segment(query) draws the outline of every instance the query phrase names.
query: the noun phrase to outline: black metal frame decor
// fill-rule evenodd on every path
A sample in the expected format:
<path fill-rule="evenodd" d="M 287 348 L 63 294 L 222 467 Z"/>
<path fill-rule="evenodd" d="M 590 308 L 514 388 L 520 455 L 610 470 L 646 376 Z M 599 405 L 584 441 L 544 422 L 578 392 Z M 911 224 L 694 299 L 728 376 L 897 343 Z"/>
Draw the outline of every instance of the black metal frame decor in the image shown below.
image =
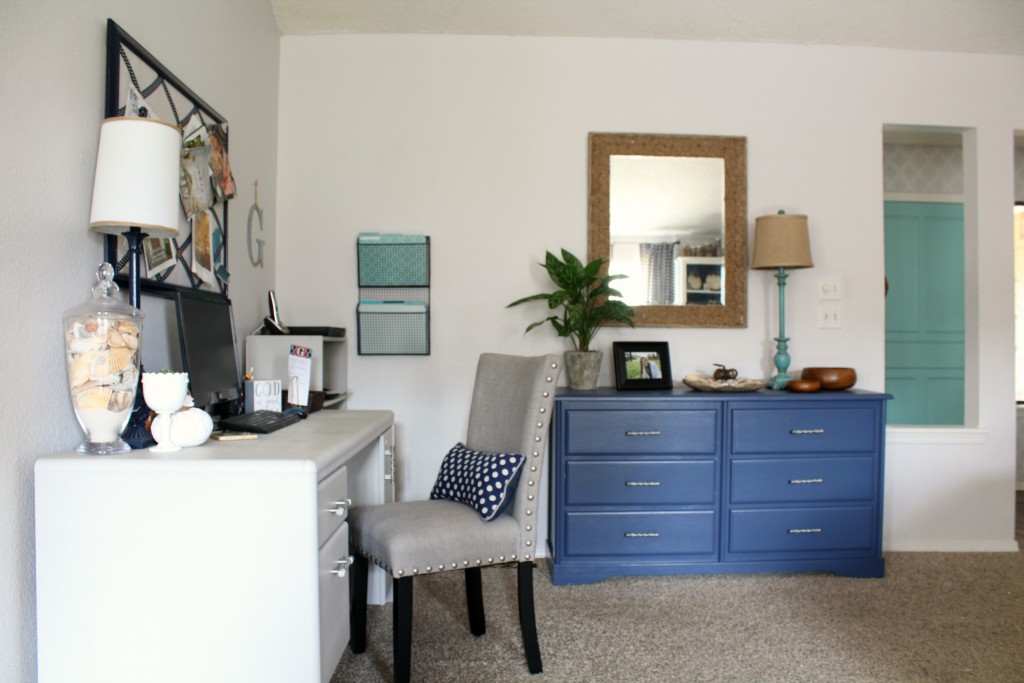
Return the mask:
<path fill-rule="evenodd" d="M 669 352 L 668 342 L 613 342 L 613 355 L 617 389 L 621 390 L 632 389 L 672 389 L 673 383 Z M 656 367 L 658 371 L 659 377 L 630 377 L 627 364 L 633 361 L 645 361 L 651 362 L 653 356 L 657 363 Z"/>
<path fill-rule="evenodd" d="M 219 126 L 224 133 L 223 147 L 227 154 L 227 121 L 111 19 L 107 21 L 105 118 L 125 116 L 132 87 L 140 93 L 149 109 L 144 115 L 166 121 L 185 131 L 197 121 L 209 127 Z M 152 276 L 141 279 L 142 291 L 172 298 L 176 289 L 201 289 L 212 288 L 194 271 L 189 258 L 195 245 L 191 229 L 181 230 L 181 236 L 170 240 L 173 264 Z M 227 297 L 228 241 L 228 200 L 223 198 L 208 209 L 213 221 L 210 230 L 220 229 L 221 241 L 212 245 L 211 262 L 221 272 L 214 277 L 218 294 Z M 114 266 L 118 281 L 124 281 L 128 256 L 123 246 L 125 240 L 115 235 L 106 235 L 103 258 Z"/>

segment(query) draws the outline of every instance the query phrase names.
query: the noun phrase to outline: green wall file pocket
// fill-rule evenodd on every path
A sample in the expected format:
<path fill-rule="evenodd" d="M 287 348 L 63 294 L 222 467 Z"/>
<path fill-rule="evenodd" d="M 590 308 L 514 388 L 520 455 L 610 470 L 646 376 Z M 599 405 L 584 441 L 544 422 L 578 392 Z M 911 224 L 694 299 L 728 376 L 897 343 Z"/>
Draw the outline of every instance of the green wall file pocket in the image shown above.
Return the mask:
<path fill-rule="evenodd" d="M 359 301 L 357 310 L 358 355 L 429 355 L 430 262 L 430 241 L 428 236 L 380 233 L 360 233 L 357 242 Z"/>
<path fill-rule="evenodd" d="M 429 305 L 425 302 L 395 302 L 361 301 L 358 306 L 357 314 L 358 324 L 358 355 L 429 355 Z"/>
<path fill-rule="evenodd" d="M 358 240 L 358 269 L 359 287 L 428 287 L 430 282 L 429 263 L 430 242 L 428 236 L 373 233 L 360 233 Z"/>

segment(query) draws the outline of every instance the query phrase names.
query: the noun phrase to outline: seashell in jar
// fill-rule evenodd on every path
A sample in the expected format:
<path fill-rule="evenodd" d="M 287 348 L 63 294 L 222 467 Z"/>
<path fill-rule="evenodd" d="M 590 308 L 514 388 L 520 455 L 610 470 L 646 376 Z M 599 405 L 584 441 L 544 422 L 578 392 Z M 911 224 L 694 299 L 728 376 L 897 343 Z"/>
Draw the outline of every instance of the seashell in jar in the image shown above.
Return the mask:
<path fill-rule="evenodd" d="M 108 408 L 113 391 L 107 387 L 98 386 L 86 390 L 79 393 L 75 398 L 76 405 L 81 410 L 104 410 Z"/>
<path fill-rule="evenodd" d="M 116 377 L 128 366 L 133 364 L 135 351 L 127 348 L 118 349 L 110 349 L 96 353 L 90 367 L 90 378 L 108 383 L 117 382 Z"/>
<path fill-rule="evenodd" d="M 117 330 L 113 329 L 108 331 L 106 339 L 108 345 L 112 348 L 123 348 L 127 345 L 125 341 Z"/>
<path fill-rule="evenodd" d="M 96 337 L 88 336 L 81 338 L 77 338 L 69 342 L 68 347 L 73 353 L 88 353 L 100 351 L 106 347 L 108 341 L 103 337 Z"/>
<path fill-rule="evenodd" d="M 112 393 L 109 405 L 110 410 L 117 411 L 125 410 L 131 406 L 134 396 L 134 391 L 116 391 Z"/>
<path fill-rule="evenodd" d="M 137 372 L 134 365 L 130 365 L 124 369 L 120 375 L 114 379 L 111 388 L 115 391 L 125 391 L 134 390 L 138 383 L 138 379 Z"/>
<path fill-rule="evenodd" d="M 139 334 L 139 330 L 137 326 L 133 323 L 128 321 L 123 321 L 118 325 L 118 330 L 121 334 L 126 335 L 132 335 L 137 337 Z"/>
<path fill-rule="evenodd" d="M 78 354 L 73 357 L 68 369 L 70 386 L 73 388 L 82 384 L 89 380 L 91 369 L 91 356 L 88 354 Z"/>
<path fill-rule="evenodd" d="M 133 364 L 134 356 L 134 351 L 127 348 L 121 348 L 117 349 L 110 349 L 108 353 L 110 360 L 110 364 L 109 369 L 112 374 L 116 374 L 121 372 L 128 366 Z"/>

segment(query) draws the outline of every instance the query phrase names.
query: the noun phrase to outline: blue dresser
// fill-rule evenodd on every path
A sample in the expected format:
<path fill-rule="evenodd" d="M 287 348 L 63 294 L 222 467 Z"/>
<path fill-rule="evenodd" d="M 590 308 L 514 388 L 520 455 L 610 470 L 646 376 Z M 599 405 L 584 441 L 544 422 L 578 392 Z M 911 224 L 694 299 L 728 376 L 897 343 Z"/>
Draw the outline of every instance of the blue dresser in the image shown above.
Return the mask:
<path fill-rule="evenodd" d="M 858 391 L 797 394 L 782 392 L 704 393 L 687 390 L 619 392 L 611 388 L 587 392 L 561 391 L 556 398 L 549 520 L 549 551 L 555 584 L 585 583 L 620 575 L 828 571 L 855 577 L 884 576 L 881 542 L 886 394 Z"/>

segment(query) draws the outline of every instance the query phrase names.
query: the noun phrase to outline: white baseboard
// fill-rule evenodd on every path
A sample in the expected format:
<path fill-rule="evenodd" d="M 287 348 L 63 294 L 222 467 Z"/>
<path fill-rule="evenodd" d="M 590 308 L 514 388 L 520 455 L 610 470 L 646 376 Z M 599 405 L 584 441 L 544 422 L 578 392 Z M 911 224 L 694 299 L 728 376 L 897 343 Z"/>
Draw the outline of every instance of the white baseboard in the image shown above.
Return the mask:
<path fill-rule="evenodd" d="M 1015 540 L 1001 541 L 954 540 L 943 540 L 941 541 L 903 541 L 893 544 L 885 544 L 883 550 L 887 552 L 943 552 L 952 553 L 961 552 L 965 553 L 974 552 L 1019 552 L 1018 544 Z"/>

